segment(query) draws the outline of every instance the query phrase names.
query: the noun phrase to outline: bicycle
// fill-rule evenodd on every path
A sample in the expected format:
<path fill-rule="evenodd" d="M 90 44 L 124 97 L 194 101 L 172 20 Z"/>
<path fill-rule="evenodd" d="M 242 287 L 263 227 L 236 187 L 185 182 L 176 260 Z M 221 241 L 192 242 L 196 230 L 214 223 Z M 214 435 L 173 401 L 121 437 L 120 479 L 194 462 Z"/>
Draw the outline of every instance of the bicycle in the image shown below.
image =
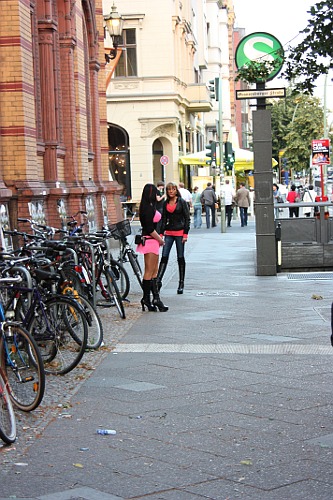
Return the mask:
<path fill-rule="evenodd" d="M 5 312 L 15 310 L 15 317 L 31 335 L 37 344 L 44 366 L 45 373 L 64 374 L 75 368 L 80 361 L 86 349 L 88 332 L 88 325 L 84 310 L 73 299 L 63 295 L 55 295 L 50 293 L 35 282 L 35 286 L 31 288 L 17 284 L 11 285 L 11 292 L 4 306 Z M 51 282 L 58 279 L 56 274 L 41 270 L 37 269 L 33 270 L 40 280 Z"/>
<path fill-rule="evenodd" d="M 131 234 L 131 223 L 134 219 L 136 215 L 135 211 L 132 216 L 131 220 L 126 219 L 115 224 L 109 225 L 108 228 L 112 237 L 116 240 L 120 240 L 120 253 L 117 261 L 121 263 L 129 262 L 131 266 L 135 276 L 141 288 L 142 288 L 142 282 L 143 276 L 141 268 L 139 261 L 138 256 L 126 238 Z"/>
<path fill-rule="evenodd" d="M 7 444 L 11 444 L 15 442 L 16 438 L 16 421 L 14 412 L 10 397 L 9 396 L 9 391 L 8 384 L 1 368 L 0 369 L 0 438 Z"/>
<path fill-rule="evenodd" d="M 84 276 L 85 281 L 88 288 L 88 298 L 97 293 L 99 301 L 97 305 L 115 305 L 121 318 L 124 319 L 126 318 L 122 297 L 117 284 L 117 280 L 112 270 L 110 262 L 105 257 L 105 236 L 90 235 L 86 235 L 80 243 L 81 248 L 78 250 L 78 254 L 81 259 L 80 263 L 85 271 Z M 83 288 L 83 294 L 87 293 Z"/>
<path fill-rule="evenodd" d="M 37 408 L 42 401 L 45 391 L 45 372 L 41 356 L 36 343 L 34 339 L 22 325 L 17 322 L 12 320 L 14 317 L 14 309 L 8 308 L 5 314 L 3 305 L 0 301 L 0 328 L 1 332 L 0 343 L 0 365 L 6 376 L 10 390 L 9 395 L 13 404 L 22 411 L 31 411 Z M 21 276 L 15 277 L 6 277 L 0 278 L 0 287 L 6 286 L 10 288 L 16 284 L 22 281 Z M 1 288 L 2 294 L 5 290 Z"/>

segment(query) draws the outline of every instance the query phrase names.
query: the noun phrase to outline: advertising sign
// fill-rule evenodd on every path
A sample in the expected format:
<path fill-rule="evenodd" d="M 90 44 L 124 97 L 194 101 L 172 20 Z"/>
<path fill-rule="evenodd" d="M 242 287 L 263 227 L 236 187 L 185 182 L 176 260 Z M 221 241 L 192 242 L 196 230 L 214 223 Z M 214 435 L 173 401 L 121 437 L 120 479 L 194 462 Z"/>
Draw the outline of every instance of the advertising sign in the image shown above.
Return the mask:
<path fill-rule="evenodd" d="M 321 139 L 319 140 L 312 140 L 312 165 L 329 165 L 330 163 L 330 140 L 328 139 Z"/>

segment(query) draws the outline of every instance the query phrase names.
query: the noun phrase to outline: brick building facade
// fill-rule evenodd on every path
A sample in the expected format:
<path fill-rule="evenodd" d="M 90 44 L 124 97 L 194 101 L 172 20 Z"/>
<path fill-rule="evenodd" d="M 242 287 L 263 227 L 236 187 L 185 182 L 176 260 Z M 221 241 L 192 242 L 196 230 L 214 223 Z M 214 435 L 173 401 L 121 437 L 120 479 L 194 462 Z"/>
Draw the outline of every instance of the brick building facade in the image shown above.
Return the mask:
<path fill-rule="evenodd" d="M 118 184 L 109 180 L 104 60 L 102 1 L 96 0 L 0 0 L 0 215 L 3 226 L 10 222 L 12 228 L 17 227 L 17 217 L 26 217 L 44 220 L 49 224 L 58 227 L 65 222 L 65 216 L 81 210 L 88 210 L 90 228 L 100 227 L 107 218 L 113 222 L 121 217 Z"/>

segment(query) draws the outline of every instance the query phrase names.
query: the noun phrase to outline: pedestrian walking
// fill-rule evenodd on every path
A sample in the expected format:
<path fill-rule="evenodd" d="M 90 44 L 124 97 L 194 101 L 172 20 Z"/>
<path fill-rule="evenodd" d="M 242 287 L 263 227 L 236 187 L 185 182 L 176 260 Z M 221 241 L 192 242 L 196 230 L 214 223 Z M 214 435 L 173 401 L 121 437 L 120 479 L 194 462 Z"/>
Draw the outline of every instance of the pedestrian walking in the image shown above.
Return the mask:
<path fill-rule="evenodd" d="M 225 214 L 227 222 L 227 226 L 231 228 L 231 223 L 233 211 L 234 190 L 231 185 L 229 179 L 225 179 L 225 183 L 222 187 L 222 191 L 224 198 L 225 210 Z"/>
<path fill-rule="evenodd" d="M 241 227 L 247 226 L 248 216 L 248 209 L 250 205 L 250 197 L 249 190 L 245 187 L 245 183 L 241 181 L 240 186 L 240 187 L 237 191 L 235 196 L 235 200 L 239 208 L 240 213 Z"/>
<path fill-rule="evenodd" d="M 162 181 L 158 181 L 157 186 L 157 201 L 156 208 L 162 215 L 163 205 L 166 198 L 165 189 L 165 183 Z"/>
<path fill-rule="evenodd" d="M 313 185 L 309 185 L 308 187 L 309 188 L 304 191 L 303 199 L 302 201 L 307 203 L 316 201 L 315 200 L 315 194 Z M 314 207 L 304 207 L 303 210 L 303 216 L 305 217 L 309 217 L 313 216 L 314 212 Z"/>
<path fill-rule="evenodd" d="M 210 227 L 210 215 L 211 217 L 212 223 L 212 227 L 216 227 L 215 216 L 215 203 L 217 203 L 217 200 L 216 195 L 212 186 L 212 183 L 208 182 L 207 186 L 201 195 L 201 199 L 202 205 L 203 203 L 205 207 L 206 221 L 206 226 L 208 230 Z"/>
<path fill-rule="evenodd" d="M 190 214 L 188 205 L 181 195 L 175 183 L 169 182 L 166 187 L 166 194 L 167 198 L 163 207 L 161 231 L 164 236 L 165 243 L 163 250 L 158 272 L 158 281 L 159 289 L 162 285 L 162 280 L 168 263 L 169 255 L 174 242 L 176 245 L 179 273 L 179 283 L 177 291 L 178 294 L 183 294 L 185 274 L 185 246 L 190 228 Z"/>
<path fill-rule="evenodd" d="M 199 229 L 201 228 L 202 222 L 202 212 L 201 193 L 196 185 L 193 190 L 192 197 L 192 204 L 194 212 L 194 228 Z"/>
<path fill-rule="evenodd" d="M 158 181 L 157 186 L 157 191 L 158 189 L 157 196 L 157 202 L 156 209 L 162 214 L 163 209 L 163 205 L 166 198 L 165 189 L 165 183 L 162 181 Z M 159 235 L 160 233 L 160 229 L 161 221 L 159 221 L 156 227 L 156 230 Z"/>
<path fill-rule="evenodd" d="M 297 190 L 296 192 L 296 187 L 293 183 L 293 185 L 291 185 L 291 189 L 288 193 L 286 199 L 287 202 L 292 204 L 295 203 L 299 202 L 299 196 Z M 297 207 L 291 206 L 293 207 L 289 207 L 289 217 L 299 217 L 299 207 Z"/>
<path fill-rule="evenodd" d="M 278 219 L 279 217 L 279 209 L 278 205 L 281 201 L 281 197 L 279 187 L 276 183 L 273 183 L 273 196 L 274 208 L 275 218 Z"/>
<path fill-rule="evenodd" d="M 189 209 L 192 207 L 192 195 L 189 190 L 184 187 L 184 183 L 180 182 L 179 185 L 179 190 L 181 197 L 185 200 L 188 205 Z"/>
<path fill-rule="evenodd" d="M 139 217 L 142 228 L 142 242 L 136 248 L 137 252 L 144 255 L 144 273 L 142 282 L 143 294 L 141 301 L 142 311 L 147 307 L 148 311 L 154 311 L 158 310 L 164 312 L 168 310 L 168 307 L 164 305 L 160 298 L 157 280 L 159 253 L 160 247 L 164 245 L 164 239 L 157 233 L 156 228 L 157 223 L 161 220 L 161 213 L 156 209 L 158 188 L 152 184 L 146 184 L 143 189 L 139 210 Z M 151 303 L 151 291 L 153 296 L 153 300 Z"/>

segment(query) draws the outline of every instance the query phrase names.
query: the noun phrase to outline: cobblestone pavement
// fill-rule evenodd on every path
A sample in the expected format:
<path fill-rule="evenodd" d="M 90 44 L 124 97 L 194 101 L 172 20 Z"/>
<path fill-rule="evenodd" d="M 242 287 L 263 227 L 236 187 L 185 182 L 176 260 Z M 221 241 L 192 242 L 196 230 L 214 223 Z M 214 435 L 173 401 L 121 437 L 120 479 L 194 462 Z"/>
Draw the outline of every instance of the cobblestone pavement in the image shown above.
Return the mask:
<path fill-rule="evenodd" d="M 71 406 L 71 399 L 91 374 L 107 355 L 115 349 L 115 345 L 130 328 L 141 313 L 139 305 L 139 297 L 138 292 L 131 295 L 131 302 L 124 302 L 126 314 L 126 320 L 120 318 L 115 308 L 107 308 L 99 307 L 98 312 L 102 320 L 104 332 L 104 346 L 97 350 L 87 351 L 78 366 L 68 374 L 61 376 L 47 375 L 45 395 L 41 404 L 35 411 L 28 413 L 15 409 L 18 437 L 14 445 L 8 447 L 0 444 L 0 463 L 2 470 L 14 462 L 20 462 L 20 458 L 41 434 L 48 424 L 55 419 L 69 418 L 68 410 Z"/>
<path fill-rule="evenodd" d="M 332 301 L 331 273 L 285 273 L 277 276 L 261 277 L 255 274 L 255 234 L 253 222 L 243 229 L 236 219 L 225 235 L 220 235 L 219 228 L 191 231 L 186 255 L 187 273 L 185 290 L 182 296 L 176 295 L 178 276 L 174 256 L 167 267 L 172 278 L 163 280 L 162 297 L 169 306 L 168 313 L 142 313 L 139 302 L 140 294 L 133 289 L 125 321 L 118 319 L 115 310 L 102 310 L 106 334 L 106 348 L 96 353 L 88 353 L 79 369 L 64 377 L 52 378 L 40 411 L 19 421 L 19 438 L 15 446 L 0 450 L 0 497 L 42 500 L 200 500 L 329 500 L 333 498 L 332 461 L 333 454 L 332 349 L 330 343 L 330 309 Z M 96 433 L 97 428 L 115 429 L 114 435 L 101 436 Z"/>

